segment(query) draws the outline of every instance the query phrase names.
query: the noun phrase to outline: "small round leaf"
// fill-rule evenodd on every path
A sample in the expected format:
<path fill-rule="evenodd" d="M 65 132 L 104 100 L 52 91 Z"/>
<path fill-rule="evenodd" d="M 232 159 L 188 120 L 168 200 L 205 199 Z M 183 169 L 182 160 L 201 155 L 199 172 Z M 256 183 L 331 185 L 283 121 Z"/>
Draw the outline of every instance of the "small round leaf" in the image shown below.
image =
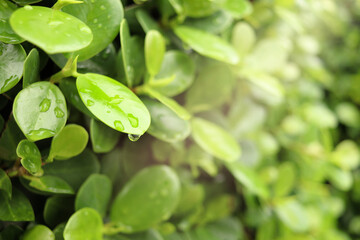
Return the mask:
<path fill-rule="evenodd" d="M 42 162 L 41 159 L 41 155 L 39 150 L 35 143 L 31 142 L 28 140 L 22 140 L 18 145 L 16 150 L 17 154 L 21 158 L 21 163 L 24 168 L 32 174 L 35 174 L 40 171 Z"/>
<path fill-rule="evenodd" d="M 146 34 L 145 41 L 145 53 L 146 65 L 147 69 L 151 76 L 155 76 L 159 71 L 161 67 L 165 52 L 166 48 L 165 44 L 165 40 L 159 32 L 155 30 L 151 30 Z"/>
<path fill-rule="evenodd" d="M 36 226 L 26 231 L 24 235 L 23 235 L 21 239 L 24 240 L 55 240 L 55 236 L 53 232 L 47 227 L 43 225 L 36 225 Z"/>

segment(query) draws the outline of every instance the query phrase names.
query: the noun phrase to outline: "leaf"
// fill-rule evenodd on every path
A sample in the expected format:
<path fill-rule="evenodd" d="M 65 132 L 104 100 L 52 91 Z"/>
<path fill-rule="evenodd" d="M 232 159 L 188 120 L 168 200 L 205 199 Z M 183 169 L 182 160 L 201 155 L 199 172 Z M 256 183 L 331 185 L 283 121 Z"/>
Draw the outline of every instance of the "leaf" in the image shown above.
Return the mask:
<path fill-rule="evenodd" d="M 50 175 L 59 177 L 64 180 L 76 191 L 86 179 L 86 178 L 93 173 L 98 173 L 100 169 L 100 165 L 95 155 L 89 150 L 85 149 L 81 154 L 77 156 L 66 161 L 57 161 L 43 165 L 44 175 Z"/>
<path fill-rule="evenodd" d="M 187 93 L 185 98 L 186 102 L 186 108 L 192 112 L 196 112 L 209 110 L 214 108 L 222 104 L 230 99 L 235 84 L 235 80 L 230 68 L 224 64 L 209 64 L 202 68 L 197 76 L 194 83 Z"/>
<path fill-rule="evenodd" d="M 90 111 L 100 120 L 110 127 L 121 132 L 138 135 L 143 135 L 150 125 L 150 114 L 144 105 L 136 95 L 129 89 L 120 83 L 108 77 L 96 74 L 89 74 L 80 75 L 76 82 L 79 93 L 82 100 Z"/>
<path fill-rule="evenodd" d="M 0 93 L 6 92 L 15 86 L 19 82 L 21 78 L 23 73 L 24 63 L 26 56 L 26 54 L 22 46 L 19 44 L 11 45 L 13 44 L 5 44 L 0 41 Z"/>
<path fill-rule="evenodd" d="M 55 234 L 55 239 L 58 240 L 64 240 L 63 234 L 65 227 L 66 223 L 62 223 L 58 225 L 53 229 L 54 236 Z M 69 218 L 68 216 L 67 220 Z"/>
<path fill-rule="evenodd" d="M 54 136 L 52 140 L 50 149 L 49 158 L 50 159 L 54 158 L 58 160 L 63 160 L 79 155 L 85 148 L 88 142 L 89 137 L 87 132 L 82 126 L 75 124 L 68 124 L 56 135 Z"/>
<path fill-rule="evenodd" d="M 20 5 L 24 5 L 36 3 L 41 1 L 43 0 L 14 0 L 14 2 Z"/>
<path fill-rule="evenodd" d="M 227 10 L 233 17 L 238 19 L 251 14 L 253 10 L 251 3 L 247 0 L 225 0 L 225 3 L 223 4 L 223 8 Z"/>
<path fill-rule="evenodd" d="M 51 137 L 58 133 L 65 125 L 67 117 L 67 111 L 65 99 L 59 88 L 55 85 L 48 82 L 37 82 L 32 84 L 18 93 L 14 101 L 13 110 L 14 117 L 18 125 L 27 138 L 31 141 L 36 141 Z"/>
<path fill-rule="evenodd" d="M 165 41 L 161 34 L 161 33 L 156 30 L 151 30 L 146 33 L 145 42 L 145 52 L 146 66 L 150 76 L 154 76 L 159 72 L 163 62 L 164 56 L 166 49 Z"/>
<path fill-rule="evenodd" d="M 72 188 L 67 182 L 60 178 L 55 176 L 43 176 L 39 178 L 32 178 L 30 183 L 29 185 L 34 188 L 41 191 L 49 193 L 62 194 L 74 194 L 74 190 Z"/>
<path fill-rule="evenodd" d="M 98 121 L 94 119 L 91 119 L 90 124 L 90 136 L 92 144 L 93 150 L 96 153 L 106 153 L 111 151 L 116 145 L 119 139 L 119 133 L 101 122 Z"/>
<path fill-rule="evenodd" d="M 77 211 L 83 208 L 89 207 L 95 209 L 100 215 L 104 217 L 106 213 L 107 207 L 111 196 L 112 190 L 112 184 L 110 180 L 106 175 L 96 174 L 91 174 L 87 179 L 82 185 L 79 190 L 76 197 L 75 204 L 75 210 Z"/>
<path fill-rule="evenodd" d="M 239 159 L 241 152 L 239 145 L 233 137 L 227 132 L 218 126 L 212 123 L 200 118 L 193 118 L 191 121 L 192 132 L 192 136 L 197 144 L 207 152 L 224 161 L 225 162 L 233 162 Z"/>
<path fill-rule="evenodd" d="M 101 217 L 96 211 L 90 208 L 83 208 L 72 215 L 67 223 L 65 227 L 64 234 L 64 240 L 82 240 L 86 239 L 97 240 L 103 240 L 102 236 L 103 224 Z"/>
<path fill-rule="evenodd" d="M 1 191 L 0 192 L 0 220 L 3 221 L 33 221 L 35 220 L 34 215 L 34 213 L 31 205 L 29 201 L 23 193 L 15 188 L 13 188 L 12 193 L 12 197 L 10 200 L 7 195 L 7 194 Z"/>
<path fill-rule="evenodd" d="M 21 236 L 23 231 L 22 228 L 14 224 L 10 224 L 1 231 L 0 235 L 0 239 L 5 240 L 16 240 L 20 239 Z"/>
<path fill-rule="evenodd" d="M 151 30 L 156 30 L 160 32 L 161 32 L 161 29 L 158 24 L 147 12 L 142 9 L 140 9 L 135 12 L 136 18 L 145 32 L 146 33 L 147 33 Z"/>
<path fill-rule="evenodd" d="M 115 148 L 114 150 L 105 155 L 104 156 L 101 160 L 101 169 L 100 173 L 107 176 L 111 181 L 113 185 L 117 185 L 118 179 L 123 177 L 119 174 L 122 166 L 121 157 L 122 159 L 122 153 L 120 149 L 119 148 Z"/>
<path fill-rule="evenodd" d="M 23 140 L 18 143 L 17 150 L 16 149 L 17 154 L 21 159 L 21 163 L 24 168 L 32 174 L 34 174 L 38 173 L 41 169 L 42 162 L 41 159 L 41 155 L 39 150 L 35 143 L 31 142 L 28 140 Z"/>
<path fill-rule="evenodd" d="M 176 210 L 174 214 L 176 216 L 182 216 L 189 213 L 191 214 L 192 211 L 195 211 L 195 208 L 201 205 L 203 202 L 205 195 L 205 191 L 203 185 L 199 184 L 183 184 L 181 188 L 181 197 L 177 206 Z"/>
<path fill-rule="evenodd" d="M 311 124 L 319 128 L 334 128 L 336 127 L 338 123 L 336 117 L 332 111 L 324 104 L 320 102 L 319 103 L 313 102 L 314 103 L 309 103 L 304 105 L 301 110 L 306 121 Z"/>
<path fill-rule="evenodd" d="M 200 30 L 193 28 L 185 26 L 178 26 L 174 28 L 175 34 L 183 41 L 200 54 L 217 60 L 232 64 L 237 64 L 239 61 L 239 57 L 236 53 L 236 51 L 229 43 L 222 39 L 216 36 Z"/>
<path fill-rule="evenodd" d="M 14 32 L 11 27 L 9 21 L 9 19 L 12 14 L 17 8 L 17 6 L 13 3 L 9 1 L 5 0 L 0 0 L 0 18 L 2 21 L 2 23 L 0 27 L 0 41 L 6 43 L 12 44 L 16 44 L 21 42 L 24 40 Z"/>
<path fill-rule="evenodd" d="M 294 164 L 291 162 L 284 162 L 278 166 L 278 178 L 274 186 L 274 195 L 277 197 L 282 197 L 287 195 L 292 191 L 294 186 L 296 182 L 296 170 Z"/>
<path fill-rule="evenodd" d="M 37 81 L 38 81 L 39 77 L 39 67 L 40 61 L 39 54 L 36 48 L 33 48 L 29 53 L 24 63 L 23 82 L 23 88 L 27 87 L 28 86 Z"/>
<path fill-rule="evenodd" d="M 10 25 L 17 34 L 28 41 L 41 48 L 46 52 L 50 54 L 68 52 L 73 52 L 89 45 L 93 39 L 93 35 L 90 28 L 84 23 L 75 17 L 63 12 L 44 7 L 28 5 L 15 11 L 10 18 Z"/>
<path fill-rule="evenodd" d="M 341 168 L 347 171 L 349 171 L 355 169 L 359 166 L 360 162 L 360 152 L 359 148 L 356 143 L 351 140 L 344 140 L 337 145 L 334 152 L 330 154 L 330 160 L 335 164 Z"/>
<path fill-rule="evenodd" d="M 256 41 L 256 37 L 254 29 L 247 23 L 245 22 L 238 22 L 234 27 L 233 29 L 231 42 L 234 47 L 239 55 L 239 56 L 243 57 L 251 51 Z"/>
<path fill-rule="evenodd" d="M 119 32 L 120 23 L 124 15 L 124 11 L 122 6 L 121 1 L 115 0 L 83 0 L 81 4 L 72 4 L 64 7 L 63 11 L 79 19 L 85 23 L 90 28 L 93 35 L 93 39 L 91 43 L 86 47 L 74 53 L 74 56 L 79 55 L 79 61 L 83 61 L 92 57 L 108 46 L 115 38 Z"/>
<path fill-rule="evenodd" d="M 154 100 L 148 99 L 142 99 L 142 100 L 149 111 L 151 116 L 151 123 L 147 133 L 161 140 L 168 142 L 176 142 L 181 141 L 188 137 L 191 130 L 189 122 L 180 118 L 170 109 L 163 104 Z"/>
<path fill-rule="evenodd" d="M 275 211 L 281 221 L 293 231 L 296 232 L 304 232 L 308 230 L 310 226 L 309 224 L 310 222 L 306 214 L 306 212 L 303 206 L 295 199 L 289 198 L 290 199 L 286 199 L 278 200 L 275 204 Z"/>
<path fill-rule="evenodd" d="M 146 85 L 144 85 L 143 87 L 142 85 L 142 90 L 150 96 L 156 99 L 166 106 L 174 112 L 181 118 L 185 120 L 189 120 L 191 118 L 191 114 L 183 107 L 180 105 L 174 100 L 165 96 L 158 92 L 154 89 Z"/>
<path fill-rule="evenodd" d="M 1 191 L 1 190 L 6 193 L 8 198 L 11 199 L 12 195 L 12 185 L 11 181 L 6 172 L 2 169 L 0 169 L 0 193 Z"/>
<path fill-rule="evenodd" d="M 328 176 L 329 180 L 334 187 L 342 191 L 349 191 L 353 185 L 353 177 L 351 172 L 346 170 L 340 169 L 334 166 L 329 166 L 329 168 L 327 171 Z"/>
<path fill-rule="evenodd" d="M 182 52 L 176 50 L 172 50 L 165 53 L 164 59 L 162 63 L 160 71 L 150 83 L 151 87 L 155 89 L 160 93 L 166 96 L 172 97 L 181 93 L 187 89 L 193 82 L 194 77 L 195 73 L 195 65 L 193 60 L 186 54 Z M 156 85 L 161 79 L 167 78 L 172 76 L 176 77 L 168 84 L 164 86 L 160 86 Z"/>
<path fill-rule="evenodd" d="M 43 225 L 35 225 L 34 227 L 27 230 L 24 234 L 21 239 L 24 240 L 55 240 L 55 236 L 53 232 L 47 227 Z"/>
<path fill-rule="evenodd" d="M 260 177 L 257 176 L 255 172 L 251 169 L 245 166 L 239 162 L 236 162 L 225 165 L 232 174 L 237 181 L 243 185 L 251 192 L 257 195 L 262 198 L 266 198 L 270 195 L 269 194 L 268 190 L 265 184 Z"/>
<path fill-rule="evenodd" d="M 121 51 L 119 52 L 118 59 L 118 64 L 122 64 L 124 69 L 126 82 L 129 87 L 131 87 L 138 84 L 144 72 L 145 65 L 144 56 L 143 42 L 141 38 L 135 37 L 130 36 L 129 28 L 126 19 L 123 19 L 121 23 L 120 30 Z"/>
<path fill-rule="evenodd" d="M 67 221 L 74 211 L 74 197 L 53 196 L 48 198 L 47 197 L 43 212 L 43 217 L 47 225 L 52 228 L 61 223 Z M 55 228 L 54 230 L 54 235 L 55 233 Z"/>
<path fill-rule="evenodd" d="M 111 221 L 125 229 L 124 232 L 134 232 L 144 230 L 164 220 L 168 219 L 176 207 L 180 197 L 180 182 L 175 172 L 170 168 L 163 165 L 148 167 L 139 172 L 128 182 L 126 184 L 114 200 L 110 213 Z"/>
<path fill-rule="evenodd" d="M 19 128 L 16 123 L 13 117 L 10 117 L 1 136 L 0 141 L 0 159 L 3 159 L 11 161 L 17 160 L 18 157 L 16 151 L 17 146 L 19 142 L 23 139 L 24 139 L 24 136 Z"/>
<path fill-rule="evenodd" d="M 187 16 L 194 17 L 203 17 L 211 15 L 213 13 L 218 10 L 222 1 L 223 0 L 199 0 L 195 1 L 191 0 L 182 0 L 182 6 L 183 10 Z M 174 1 L 170 1 L 171 3 Z"/>

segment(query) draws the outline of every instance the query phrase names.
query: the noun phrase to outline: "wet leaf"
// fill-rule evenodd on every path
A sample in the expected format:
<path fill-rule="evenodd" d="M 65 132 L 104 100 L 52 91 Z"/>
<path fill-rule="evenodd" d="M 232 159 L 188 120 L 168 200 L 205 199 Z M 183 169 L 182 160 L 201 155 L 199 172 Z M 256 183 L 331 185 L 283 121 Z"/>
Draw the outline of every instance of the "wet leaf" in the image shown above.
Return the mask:
<path fill-rule="evenodd" d="M 40 151 L 39 150 L 35 143 L 31 142 L 28 140 L 22 140 L 18 145 L 16 150 L 17 154 L 21 159 L 21 163 L 24 168 L 32 174 L 34 174 L 38 173 L 41 169 L 41 164 L 42 164 Z"/>
<path fill-rule="evenodd" d="M 0 30 L 0 41 L 4 42 L 5 43 L 15 44 L 19 43 L 23 41 L 23 39 L 14 32 L 11 27 L 9 21 L 9 19 L 12 14 L 17 8 L 17 6 L 13 3 L 9 1 L 5 0 L 0 0 L 0 17 L 1 21 Z"/>
<path fill-rule="evenodd" d="M 23 88 L 24 88 L 39 80 L 39 67 L 40 61 L 39 54 L 36 48 L 33 48 L 29 53 L 24 63 L 23 82 Z"/>

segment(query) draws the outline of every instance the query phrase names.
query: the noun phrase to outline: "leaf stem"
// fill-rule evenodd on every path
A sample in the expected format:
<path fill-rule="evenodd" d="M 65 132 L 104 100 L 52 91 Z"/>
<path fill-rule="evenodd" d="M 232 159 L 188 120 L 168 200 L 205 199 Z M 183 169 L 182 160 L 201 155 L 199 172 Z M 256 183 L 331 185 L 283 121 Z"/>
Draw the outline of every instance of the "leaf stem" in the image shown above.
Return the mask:
<path fill-rule="evenodd" d="M 77 77 L 80 75 L 77 71 L 77 62 L 78 56 L 74 57 L 76 58 L 70 57 L 65 65 L 62 70 L 51 76 L 50 81 L 52 83 L 58 83 L 64 78 L 74 76 L 72 77 Z"/>
<path fill-rule="evenodd" d="M 73 4 L 78 4 L 83 3 L 83 1 L 71 0 L 59 0 L 53 5 L 52 9 L 57 10 L 62 10 L 60 9 L 68 5 Z"/>

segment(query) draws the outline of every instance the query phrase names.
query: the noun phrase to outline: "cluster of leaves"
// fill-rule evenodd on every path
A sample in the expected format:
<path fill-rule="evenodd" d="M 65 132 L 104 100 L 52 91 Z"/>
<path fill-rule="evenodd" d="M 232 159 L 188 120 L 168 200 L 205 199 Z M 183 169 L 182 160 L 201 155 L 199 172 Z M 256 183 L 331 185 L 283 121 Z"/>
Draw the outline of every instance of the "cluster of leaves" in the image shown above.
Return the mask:
<path fill-rule="evenodd" d="M 81 240 L 85 239 L 130 240 L 174 240 L 187 239 L 232 240 L 305 239 L 345 240 L 360 236 L 360 214 L 355 206 L 360 199 L 360 179 L 357 174 L 360 161 L 359 141 L 360 135 L 360 84 L 357 66 L 360 60 L 356 51 L 360 45 L 360 34 L 355 24 L 360 18 L 359 1 L 315 0 L 265 0 L 250 2 L 246 0 L 72 0 L 45 1 L 37 0 L 0 0 L 0 221 L 0 239 L 13 240 Z"/>

